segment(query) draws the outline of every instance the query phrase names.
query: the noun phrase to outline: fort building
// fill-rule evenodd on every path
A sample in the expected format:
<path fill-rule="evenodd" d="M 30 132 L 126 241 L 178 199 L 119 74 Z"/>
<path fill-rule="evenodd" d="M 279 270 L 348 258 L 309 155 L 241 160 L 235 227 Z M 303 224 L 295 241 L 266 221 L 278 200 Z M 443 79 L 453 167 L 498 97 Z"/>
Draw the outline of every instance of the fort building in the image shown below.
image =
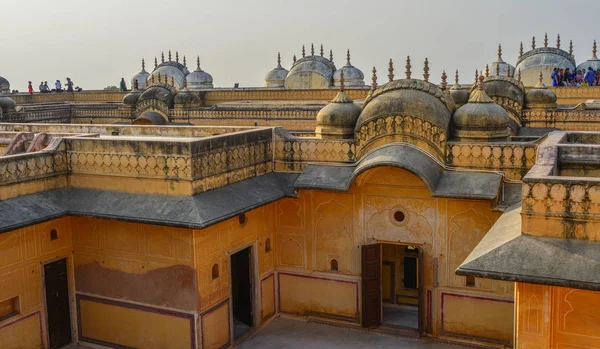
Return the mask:
<path fill-rule="evenodd" d="M 428 59 L 415 73 L 409 56 L 400 75 L 390 59 L 386 82 L 380 83 L 374 67 L 370 84 L 365 84 L 363 72 L 352 65 L 349 50 L 343 67 L 337 68 L 322 46 L 316 54 L 314 45 L 286 70 L 278 53 L 277 66 L 266 74 L 264 88 L 215 88 L 212 75 L 202 69 L 198 56 L 195 71 L 188 70 L 186 57 L 161 56 L 150 73 L 145 66 L 132 79 L 133 90 L 126 93 L 102 91 L 26 95 L 7 93 L 0 78 L 0 342 L 3 348 L 60 348 L 77 342 L 106 347 L 129 348 L 231 348 L 278 316 L 487 348 L 592 348 L 600 346 L 600 266 L 597 261 L 598 242 L 600 106 L 599 87 L 549 87 L 546 61 L 575 65 L 572 53 L 560 50 L 560 40 L 554 48 L 536 48 L 522 53 L 514 66 L 503 60 L 500 46 L 497 59 L 480 72 L 472 84 L 460 84 L 458 71 L 451 87 L 445 71 L 438 85 L 430 80 Z"/>

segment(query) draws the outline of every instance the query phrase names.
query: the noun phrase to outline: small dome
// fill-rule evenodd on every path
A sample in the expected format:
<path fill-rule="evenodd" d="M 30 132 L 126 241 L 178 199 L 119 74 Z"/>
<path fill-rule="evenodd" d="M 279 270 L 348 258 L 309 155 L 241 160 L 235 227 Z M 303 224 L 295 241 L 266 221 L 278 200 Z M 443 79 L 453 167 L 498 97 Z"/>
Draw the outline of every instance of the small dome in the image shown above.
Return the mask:
<path fill-rule="evenodd" d="M 175 93 L 168 88 L 162 85 L 153 85 L 144 90 L 139 97 L 137 102 L 141 102 L 143 101 L 152 99 L 157 100 L 163 103 L 168 107 L 172 107 L 173 95 Z"/>
<path fill-rule="evenodd" d="M 135 106 L 142 92 L 141 90 L 135 90 L 133 89 L 130 93 L 126 94 L 123 98 L 123 103 L 126 105 L 133 106 L 131 107 Z"/>
<path fill-rule="evenodd" d="M 541 72 L 540 74 L 540 80 L 536 86 L 528 91 L 525 98 L 527 108 L 532 109 L 552 109 L 557 107 L 557 97 L 556 93 L 552 90 L 547 88 L 543 83 L 543 77 Z"/>
<path fill-rule="evenodd" d="M 195 90 L 208 89 L 213 89 L 213 79 L 211 75 L 200 68 L 200 62 L 198 56 L 197 63 L 197 69 L 186 77 L 187 86 L 193 91 Z"/>
<path fill-rule="evenodd" d="M 490 63 L 481 71 L 485 71 L 485 69 L 489 69 L 489 75 L 492 76 L 496 75 L 505 76 L 514 76 L 515 72 L 515 67 L 510 64 L 506 62 L 502 59 L 502 48 L 500 44 L 498 47 L 498 56 L 496 61 Z"/>
<path fill-rule="evenodd" d="M 280 55 L 278 52 L 277 67 L 270 71 L 265 75 L 265 87 L 280 88 L 284 87 L 285 80 L 289 72 L 281 66 L 281 60 Z"/>
<path fill-rule="evenodd" d="M 166 125 L 167 121 L 164 116 L 158 113 L 153 111 L 149 111 L 144 113 L 140 116 L 134 120 L 133 124 L 138 125 Z"/>
<path fill-rule="evenodd" d="M 544 76 L 544 82 L 547 86 L 552 84 L 551 78 L 551 74 L 554 68 L 569 68 L 572 72 L 575 68 L 575 63 L 573 55 L 558 48 L 548 47 L 546 37 L 544 47 L 532 48 L 532 50 L 521 55 L 517 61 L 516 70 L 521 72 L 521 80 L 525 86 L 533 86 L 537 85 L 539 73 L 542 72 Z M 535 47 L 535 37 L 532 43 L 532 47 Z"/>
<path fill-rule="evenodd" d="M 0 90 L 0 107 L 2 110 L 4 115 L 10 112 L 14 112 L 16 109 L 16 102 L 11 98 L 7 96 L 2 92 Z"/>
<path fill-rule="evenodd" d="M 588 60 L 578 65 L 576 69 L 579 70 L 587 71 L 590 66 L 594 71 L 597 71 L 600 67 L 600 59 L 598 59 L 597 54 L 597 50 L 596 41 L 594 40 L 592 55 Z"/>
<path fill-rule="evenodd" d="M 142 90 L 145 88 L 147 80 L 150 75 L 145 69 L 145 62 L 143 58 L 142 60 L 142 70 L 138 73 L 133 76 L 131 80 L 131 85 L 130 85 L 132 89 L 135 89 L 136 83 L 135 85 L 136 79 L 138 84 L 138 89 Z"/>
<path fill-rule="evenodd" d="M 449 92 L 453 99 L 456 105 L 456 107 L 459 107 L 467 103 L 470 95 L 469 90 L 463 87 L 459 84 L 459 80 L 458 69 L 456 72 L 455 79 L 455 83 L 449 90 Z"/>
<path fill-rule="evenodd" d="M 344 82 L 345 86 L 350 87 L 357 87 L 365 85 L 364 80 L 364 76 L 363 72 L 359 69 L 353 66 L 350 62 L 350 52 L 348 49 L 347 56 L 347 61 L 346 65 L 336 71 L 333 76 L 334 86 L 339 87 L 340 85 L 340 78 L 342 71 L 344 76 Z"/>
<path fill-rule="evenodd" d="M 509 136 L 508 126 L 509 122 L 509 116 L 504 108 L 494 103 L 492 99 L 486 94 L 483 88 L 483 83 L 484 77 L 480 75 L 479 80 L 478 88 L 471 93 L 468 103 L 457 109 L 452 117 L 453 130 L 453 134 L 456 139 L 460 141 L 505 141 Z"/>
<path fill-rule="evenodd" d="M 198 103 L 200 99 L 198 95 L 190 90 L 187 86 L 182 90 L 174 96 L 174 104 L 184 106 L 188 106 L 198 104 Z"/>
<path fill-rule="evenodd" d="M 335 66 L 331 60 L 319 55 L 314 55 L 314 48 L 312 54 L 309 56 L 305 56 L 296 61 L 287 75 L 284 87 L 287 89 L 326 89 L 332 86 L 333 75 L 336 70 Z"/>
<path fill-rule="evenodd" d="M 10 84 L 8 80 L 3 77 L 0 76 L 0 92 L 5 93 L 9 93 L 11 92 L 10 88 Z"/>
<path fill-rule="evenodd" d="M 317 137 L 322 138 L 353 138 L 356 122 L 361 112 L 361 108 L 356 105 L 344 91 L 343 73 L 342 76 L 342 85 L 340 91 L 332 101 L 318 112 L 317 117 L 317 125 L 315 131 Z"/>

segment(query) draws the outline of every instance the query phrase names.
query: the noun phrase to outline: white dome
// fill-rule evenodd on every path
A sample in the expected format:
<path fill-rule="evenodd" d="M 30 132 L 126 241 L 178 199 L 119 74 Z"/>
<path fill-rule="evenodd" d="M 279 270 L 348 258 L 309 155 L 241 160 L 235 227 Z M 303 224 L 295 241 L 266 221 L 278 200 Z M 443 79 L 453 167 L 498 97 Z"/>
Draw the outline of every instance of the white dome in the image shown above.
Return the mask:
<path fill-rule="evenodd" d="M 198 56 L 197 63 L 197 69 L 189 74 L 187 75 L 186 79 L 187 87 L 191 90 L 209 89 L 213 88 L 213 79 L 211 75 L 201 69 L 199 57 Z"/>
<path fill-rule="evenodd" d="M 171 85 L 171 78 L 174 84 L 173 88 L 174 87 L 178 89 L 182 89 L 184 85 L 184 82 L 186 74 L 181 70 L 174 66 L 168 65 L 161 65 L 156 68 L 148 78 L 153 78 L 158 80 L 160 74 L 161 81 L 164 81 L 167 76 L 167 81 Z"/>
<path fill-rule="evenodd" d="M 281 60 L 279 52 L 278 54 L 278 63 L 277 67 L 270 71 L 265 75 L 265 87 L 280 88 L 284 87 L 285 80 L 289 72 L 289 71 L 281 66 Z"/>
<path fill-rule="evenodd" d="M 511 76 L 511 77 L 515 75 L 515 67 L 512 65 L 506 62 L 502 59 L 502 49 L 500 44 L 498 47 L 498 56 L 496 60 L 492 62 L 487 65 L 487 69 L 489 70 L 489 76 L 493 76 L 497 75 L 504 76 Z M 480 71 L 485 72 L 486 70 L 486 66 Z"/>
<path fill-rule="evenodd" d="M 348 49 L 347 56 L 347 61 L 346 65 L 339 69 L 335 71 L 333 76 L 334 86 L 340 87 L 340 79 L 342 70 L 344 74 L 344 85 L 347 87 L 364 86 L 364 76 L 363 72 L 359 69 L 353 66 L 350 62 L 350 52 Z"/>
<path fill-rule="evenodd" d="M 147 80 L 150 75 L 145 69 L 145 62 L 143 58 L 142 61 L 142 70 L 138 73 L 133 76 L 131 80 L 131 84 L 130 85 L 133 90 L 135 86 L 135 82 L 137 79 L 138 85 L 138 89 L 141 90 L 145 88 Z"/>

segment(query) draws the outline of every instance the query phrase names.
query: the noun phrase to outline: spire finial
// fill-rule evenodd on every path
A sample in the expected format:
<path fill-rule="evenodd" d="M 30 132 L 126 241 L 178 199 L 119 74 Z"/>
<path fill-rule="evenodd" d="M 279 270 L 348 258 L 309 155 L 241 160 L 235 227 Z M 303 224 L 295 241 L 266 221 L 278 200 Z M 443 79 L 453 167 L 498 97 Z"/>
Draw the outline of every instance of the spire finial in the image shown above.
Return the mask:
<path fill-rule="evenodd" d="M 302 48 L 302 57 L 305 57 L 305 45 L 303 45 Z"/>
<path fill-rule="evenodd" d="M 372 74 L 372 80 L 371 91 L 374 91 L 377 87 L 377 77 L 376 72 L 377 72 L 375 67 L 373 67 Z"/>
<path fill-rule="evenodd" d="M 457 85 L 458 87 L 459 83 L 459 73 L 458 68 L 455 73 L 455 85 Z"/>
<path fill-rule="evenodd" d="M 484 79 L 485 79 L 483 75 L 480 75 L 478 78 L 478 88 L 481 92 L 483 89 L 483 85 Z"/>
<path fill-rule="evenodd" d="M 502 48 L 500 43 L 498 46 L 498 61 L 502 61 Z"/>
<path fill-rule="evenodd" d="M 293 64 L 295 64 L 297 59 L 295 53 L 293 56 Z"/>
<path fill-rule="evenodd" d="M 594 40 L 593 45 L 593 51 L 592 51 L 593 53 L 592 60 L 596 60 L 598 59 L 597 56 L 597 47 L 596 40 Z"/>
<path fill-rule="evenodd" d="M 315 44 L 311 43 L 311 56 L 314 56 L 314 45 Z"/>
<path fill-rule="evenodd" d="M 573 55 L 573 42 L 574 41 L 570 40 L 569 49 L 569 53 L 572 57 Z"/>
<path fill-rule="evenodd" d="M 560 49 L 561 41 L 560 34 L 558 34 L 557 37 L 557 41 L 556 48 L 559 49 Z"/>
<path fill-rule="evenodd" d="M 201 71 L 200 64 L 200 59 L 198 54 L 197 59 L 197 71 Z"/>
<path fill-rule="evenodd" d="M 488 64 L 486 64 L 485 71 L 485 77 L 489 77 L 489 68 Z"/>
<path fill-rule="evenodd" d="M 343 70 L 341 70 L 340 75 L 340 92 L 344 92 L 345 87 L 344 84 L 344 74 Z"/>
<path fill-rule="evenodd" d="M 350 51 L 351 50 L 347 49 L 347 65 L 351 65 L 350 60 Z"/>
<path fill-rule="evenodd" d="M 532 41 L 532 49 L 535 49 L 536 45 L 535 38 L 535 36 L 533 36 Z"/>
<path fill-rule="evenodd" d="M 523 48 L 523 43 L 521 40 L 520 44 L 519 55 L 519 60 L 522 57 L 524 52 L 522 51 L 524 51 Z"/>
<path fill-rule="evenodd" d="M 331 48 L 330 51 L 330 62 L 333 62 L 333 53 Z"/>
<path fill-rule="evenodd" d="M 540 84 L 543 83 L 543 73 L 544 72 L 540 71 L 539 78 L 539 82 Z"/>
<path fill-rule="evenodd" d="M 161 62 L 164 63 L 165 61 L 164 52 L 161 52 Z"/>
<path fill-rule="evenodd" d="M 154 69 L 156 69 L 158 65 L 157 61 L 157 57 L 155 57 L 154 60 Z"/>
<path fill-rule="evenodd" d="M 519 67 L 518 74 L 518 80 L 520 83 L 521 79 L 521 70 Z"/>
<path fill-rule="evenodd" d="M 183 59 L 183 66 L 187 68 L 187 64 L 186 57 L 184 54 Z"/>
<path fill-rule="evenodd" d="M 500 74 L 500 62 L 496 62 L 496 76 L 499 76 Z"/>
<path fill-rule="evenodd" d="M 278 68 L 281 68 L 281 61 L 280 52 L 278 52 L 277 58 Z"/>
<path fill-rule="evenodd" d="M 477 83 L 479 77 L 479 73 L 477 69 L 476 68 L 475 75 L 475 83 Z"/>
<path fill-rule="evenodd" d="M 143 57 L 142 60 L 142 71 L 145 71 L 145 61 Z"/>
<path fill-rule="evenodd" d="M 172 61 L 171 49 L 170 51 L 169 49 L 168 54 L 168 60 L 169 62 Z"/>
<path fill-rule="evenodd" d="M 429 82 L 429 75 L 430 77 L 429 70 L 429 64 L 427 56 L 425 59 L 423 71 L 424 71 L 423 75 L 424 79 L 425 82 Z"/>
<path fill-rule="evenodd" d="M 446 90 L 447 86 L 447 75 L 444 69 L 443 72 L 441 76 L 441 83 L 440 88 L 441 86 L 442 90 Z"/>
<path fill-rule="evenodd" d="M 390 57 L 388 68 L 388 78 L 389 82 L 392 82 L 394 79 L 394 71 L 393 62 L 391 58 Z"/>
<path fill-rule="evenodd" d="M 323 44 L 321 44 L 320 47 L 320 56 L 323 57 L 324 55 L 324 51 Z"/>
<path fill-rule="evenodd" d="M 161 83 L 162 82 L 161 79 L 161 74 L 159 71 L 158 76 L 158 82 Z"/>
<path fill-rule="evenodd" d="M 547 48 L 548 46 L 548 38 L 547 33 L 545 33 L 544 40 L 544 47 Z"/>
<path fill-rule="evenodd" d="M 405 75 L 406 73 L 406 79 L 411 79 L 411 71 L 410 56 L 407 56 L 406 65 L 406 70 Z"/>
<path fill-rule="evenodd" d="M 176 62 L 179 62 L 179 55 L 177 50 L 176 52 L 176 57 L 175 55 L 176 59 Z"/>

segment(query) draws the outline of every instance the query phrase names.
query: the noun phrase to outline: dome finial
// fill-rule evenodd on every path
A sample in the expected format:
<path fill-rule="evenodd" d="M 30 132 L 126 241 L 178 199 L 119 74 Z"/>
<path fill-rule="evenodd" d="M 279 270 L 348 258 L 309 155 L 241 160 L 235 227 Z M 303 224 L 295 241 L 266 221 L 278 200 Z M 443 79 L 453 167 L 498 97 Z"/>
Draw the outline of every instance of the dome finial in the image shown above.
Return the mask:
<path fill-rule="evenodd" d="M 478 90 L 482 91 L 483 89 L 483 85 L 484 79 L 485 79 L 483 75 L 480 75 L 478 78 Z"/>
<path fill-rule="evenodd" d="M 311 56 L 314 56 L 314 45 L 315 44 L 311 43 Z"/>
<path fill-rule="evenodd" d="M 198 54 L 197 59 L 197 71 L 201 71 L 200 63 L 200 59 Z"/>
<path fill-rule="evenodd" d="M 429 70 L 429 64 L 427 56 L 425 59 L 423 71 L 424 71 L 423 75 L 424 79 L 425 82 L 429 82 L 429 75 L 430 77 Z"/>
<path fill-rule="evenodd" d="M 540 71 L 539 76 L 539 80 L 538 85 L 543 85 L 543 73 L 544 72 Z M 537 85 L 536 87 L 538 87 Z"/>
<path fill-rule="evenodd" d="M 486 64 L 485 71 L 485 77 L 489 77 L 489 66 L 490 65 Z"/>
<path fill-rule="evenodd" d="M 557 39 L 556 48 L 559 49 L 560 49 L 561 41 L 560 34 L 557 35 Z"/>
<path fill-rule="evenodd" d="M 407 56 L 406 63 L 405 68 L 406 66 L 406 73 L 405 71 L 406 77 L 406 79 L 411 79 L 411 71 L 410 56 Z"/>
<path fill-rule="evenodd" d="M 500 62 L 496 62 L 496 76 L 499 76 L 500 74 Z"/>
<path fill-rule="evenodd" d="M 187 64 L 186 57 L 184 54 L 183 59 L 183 66 L 187 68 Z"/>
<path fill-rule="evenodd" d="M 521 79 L 521 69 L 519 67 L 518 73 L 518 77 L 517 79 L 520 83 Z"/>
<path fill-rule="evenodd" d="M 479 75 L 479 73 L 477 69 L 476 68 L 475 75 L 475 83 L 477 83 Z"/>
<path fill-rule="evenodd" d="M 333 53 L 331 48 L 330 51 L 330 62 L 333 62 Z"/>
<path fill-rule="evenodd" d="M 372 80 L 371 91 L 374 91 L 377 87 L 377 82 L 376 67 L 373 67 L 372 74 Z"/>
<path fill-rule="evenodd" d="M 570 40 L 569 49 L 569 53 L 572 57 L 573 55 L 573 42 L 574 41 Z"/>
<path fill-rule="evenodd" d="M 303 45 L 302 48 L 302 57 L 305 57 L 305 45 Z"/>
<path fill-rule="evenodd" d="M 521 40 L 520 44 L 519 55 L 519 60 L 523 55 L 523 43 Z"/>
<path fill-rule="evenodd" d="M 596 40 L 594 40 L 593 45 L 593 52 L 592 50 L 593 54 L 591 60 L 598 60 L 597 55 L 597 47 Z"/>
<path fill-rule="evenodd" d="M 161 63 L 164 63 L 165 61 L 164 52 L 161 52 Z"/>
<path fill-rule="evenodd" d="M 171 50 L 169 50 L 168 53 L 168 61 L 171 62 L 172 60 Z"/>
<path fill-rule="evenodd" d="M 455 85 L 458 86 L 459 84 L 459 73 L 458 68 L 455 73 Z"/>
<path fill-rule="evenodd" d="M 498 46 L 498 61 L 502 61 L 502 48 L 500 43 Z"/>
<path fill-rule="evenodd" d="M 280 52 L 278 52 L 277 58 L 278 68 L 281 68 L 281 61 Z"/>
<path fill-rule="evenodd" d="M 341 70 L 340 75 L 340 92 L 344 92 L 345 87 L 344 82 L 344 74 L 343 70 Z"/>
<path fill-rule="evenodd" d="M 143 57 L 142 60 L 142 72 L 145 72 L 145 61 Z"/>
<path fill-rule="evenodd" d="M 441 76 L 441 82 L 440 87 L 443 89 L 441 90 L 446 90 L 447 86 L 447 75 L 444 69 L 443 72 Z"/>
<path fill-rule="evenodd" d="M 293 64 L 295 64 L 297 60 L 295 53 L 293 56 Z"/>
<path fill-rule="evenodd" d="M 157 61 L 157 57 L 155 57 L 154 60 L 154 69 L 156 69 L 158 65 Z"/>
<path fill-rule="evenodd" d="M 320 56 L 323 57 L 324 55 L 324 51 L 323 44 L 321 44 L 320 47 Z"/>
<path fill-rule="evenodd" d="M 178 64 L 179 60 L 179 55 L 177 50 L 176 52 L 176 61 Z"/>
<path fill-rule="evenodd" d="M 531 44 L 532 50 L 535 49 L 536 45 L 535 38 L 535 36 L 533 36 L 532 41 L 532 46 Z"/>
<path fill-rule="evenodd" d="M 351 50 L 347 49 L 347 65 L 351 66 L 349 65 L 351 65 L 350 60 L 350 51 Z"/>
<path fill-rule="evenodd" d="M 394 71 L 393 62 L 391 58 L 390 57 L 388 68 L 388 78 L 389 82 L 392 82 L 394 79 Z"/>
<path fill-rule="evenodd" d="M 545 33 L 544 40 L 544 47 L 547 48 L 548 46 L 548 38 L 547 33 Z"/>

